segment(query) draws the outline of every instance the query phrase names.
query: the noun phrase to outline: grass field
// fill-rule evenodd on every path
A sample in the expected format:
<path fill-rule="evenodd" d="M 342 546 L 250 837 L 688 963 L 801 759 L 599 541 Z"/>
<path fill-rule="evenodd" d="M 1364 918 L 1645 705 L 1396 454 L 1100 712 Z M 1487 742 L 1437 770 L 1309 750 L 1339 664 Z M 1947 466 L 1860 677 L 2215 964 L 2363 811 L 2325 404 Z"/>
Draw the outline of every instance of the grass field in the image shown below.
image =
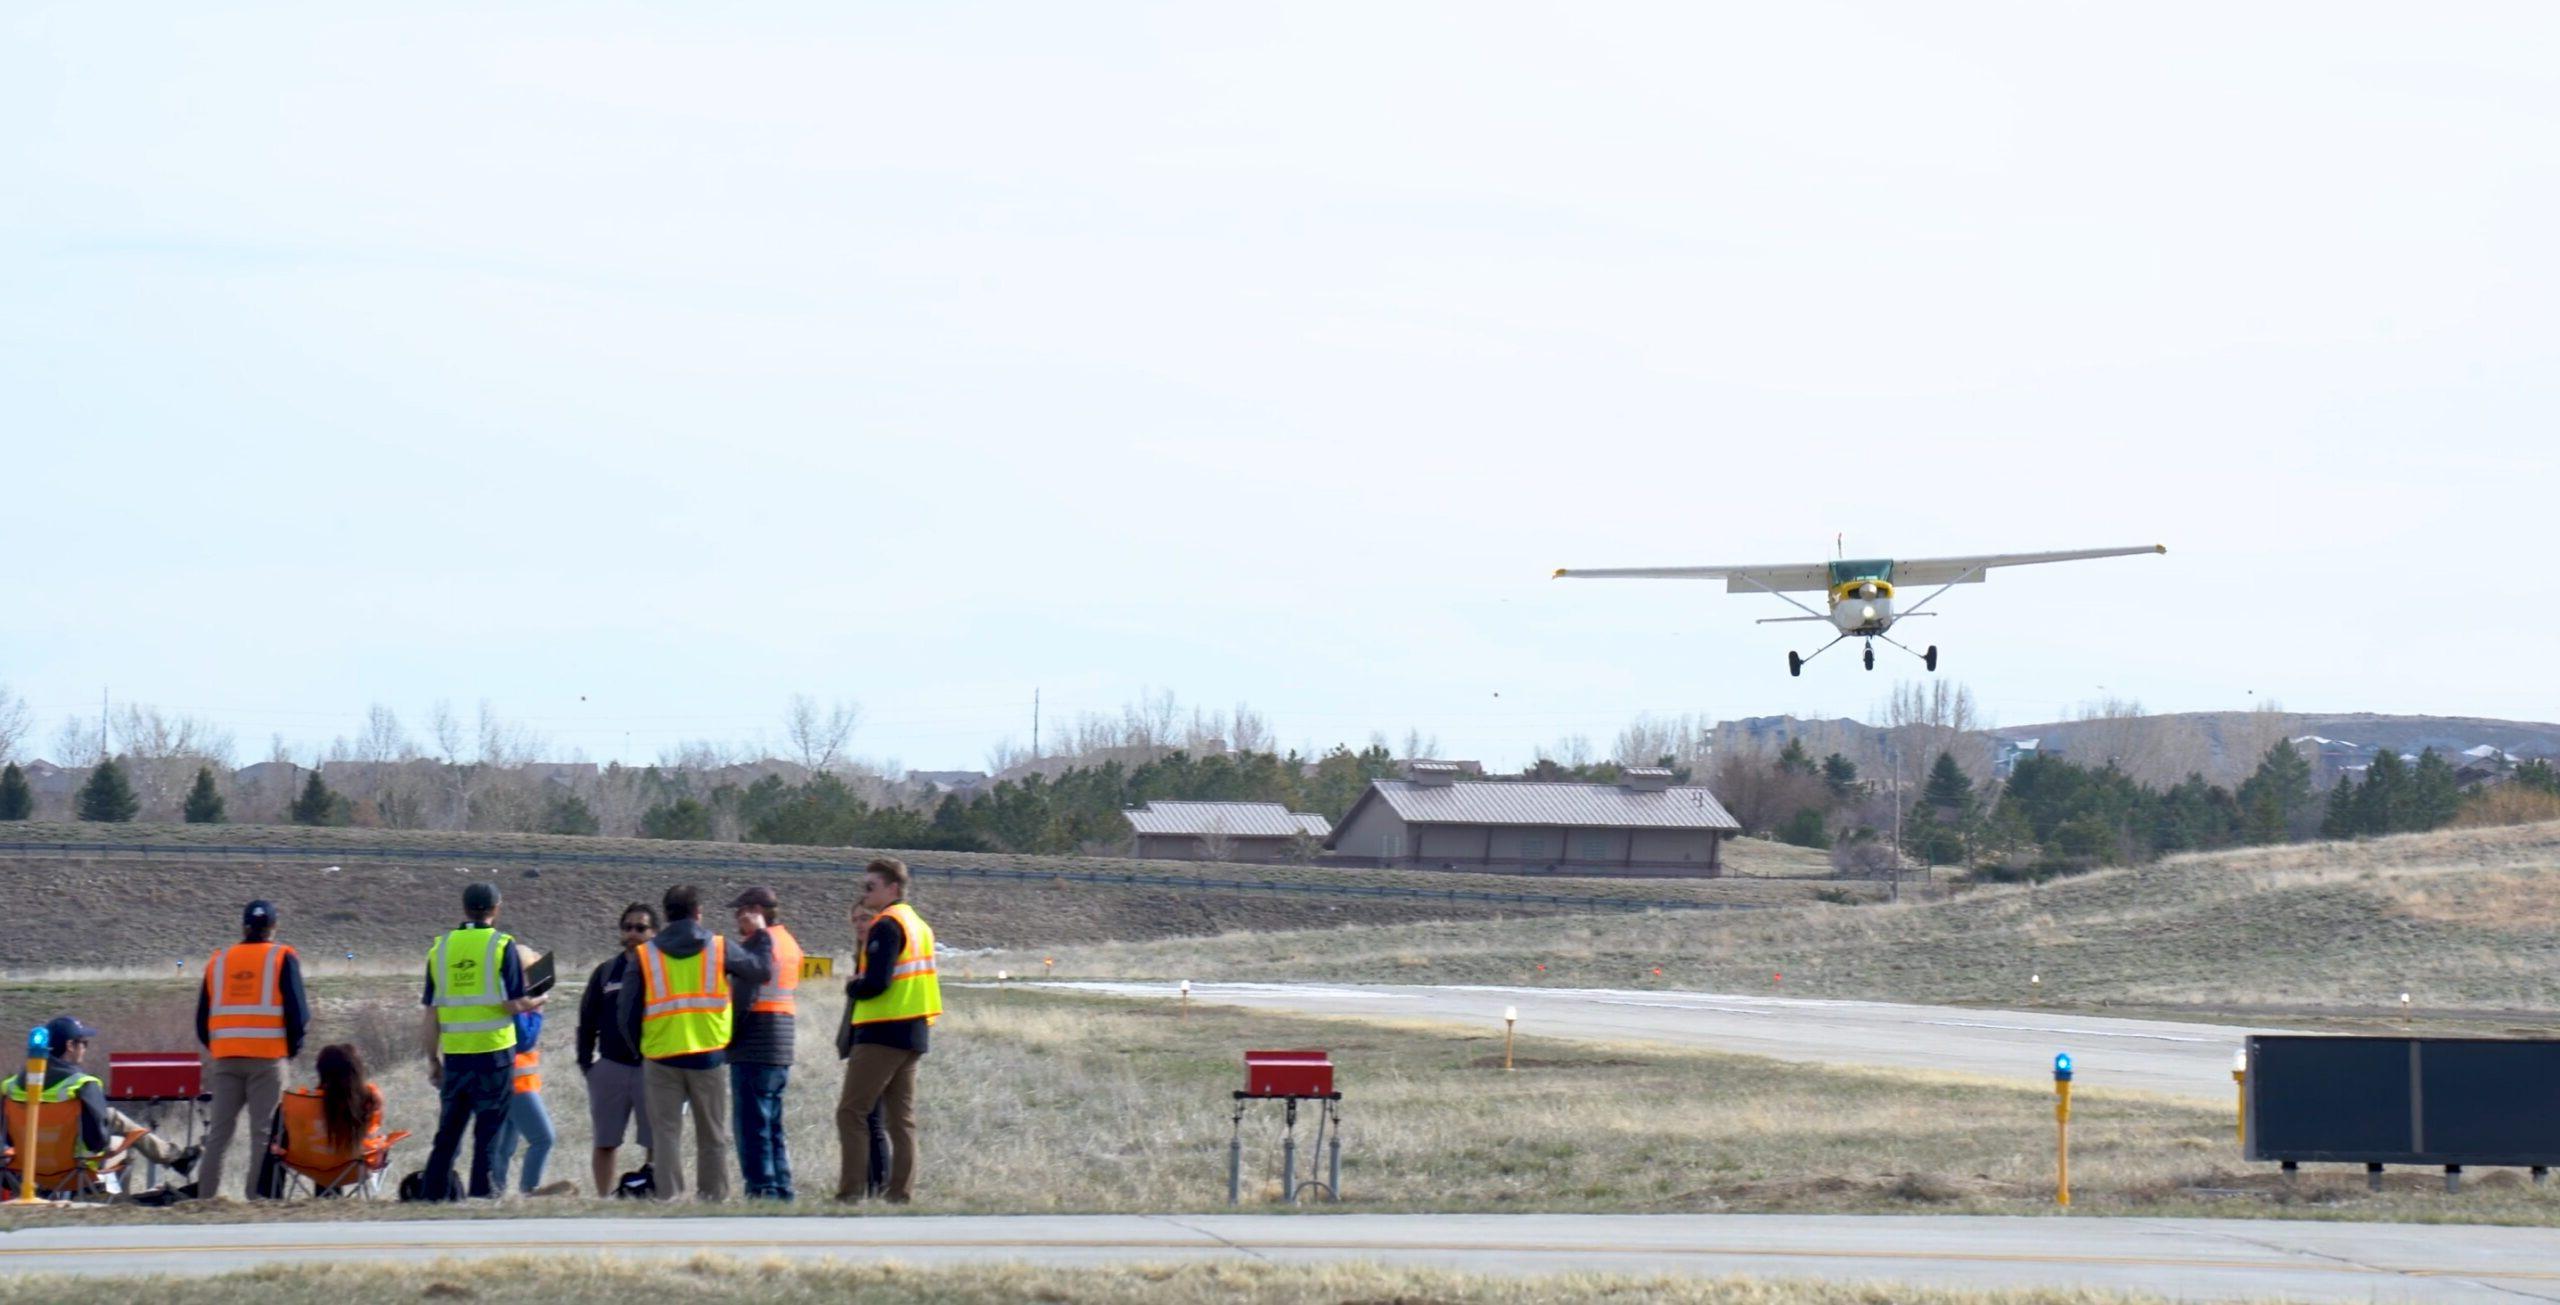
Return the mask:
<path fill-rule="evenodd" d="M 0 842 L 140 842 L 153 849 L 147 856 L 13 852 L 0 846 L 0 874 L 13 890 L 19 927 L 0 932 L 0 968 L 16 971 L 62 966 L 171 968 L 236 938 L 238 911 L 252 897 L 267 897 L 283 907 L 285 937 L 311 955 L 407 959 L 456 914 L 460 887 L 474 878 L 494 878 L 508 895 L 507 924 L 537 944 L 580 956 L 582 939 L 610 947 L 610 924 L 626 901 L 655 901 L 670 883 L 691 879 L 721 897 L 749 883 L 771 883 L 812 951 L 846 946 L 843 925 L 867 851 L 639 840 L 291 827 L 19 824 L 0 832 Z M 1732 906 L 1808 902 L 1817 891 L 1873 892 L 1873 888 L 1748 878 L 1697 880 L 1553 878 L 1286 865 L 1270 866 L 917 852 L 918 899 L 948 947 L 963 949 L 1325 927 L 1343 919 L 1396 922 L 1556 915 L 1578 907 L 1338 897 L 1322 890 L 1373 885 L 1449 892 L 1560 894 L 1597 902 L 1668 900 Z M 1135 884 L 1095 885 L 1068 881 L 992 882 L 934 877 L 937 865 L 1128 875 Z M 1747 843 L 1734 858 L 1778 872 L 1802 859 L 1802 850 Z M 621 856 L 626 862 L 541 865 L 486 859 L 493 852 Z M 1275 893 L 1199 889 L 1171 882 L 1192 875 L 1318 890 Z M 188 852 L 206 845 L 275 847 L 272 859 Z"/>
<path fill-rule="evenodd" d="M 1075 1270 L 1013 1266 L 926 1269 L 896 1265 L 815 1265 L 700 1255 L 686 1261 L 620 1264 L 585 1258 L 521 1258 L 462 1264 L 275 1269 L 210 1277 L 152 1277 L 112 1280 L 117 1294 L 141 1300 L 183 1300 L 211 1305 L 338 1305 L 351 1300 L 465 1300 L 541 1304 L 581 1299 L 751 1301 L 761 1305 L 796 1305 L 855 1300 L 880 1305 L 985 1305 L 1025 1301 L 1080 1305 L 1299 1305 L 1304 1302 L 1341 1302 L 1345 1305 L 1537 1305 L 1584 1301 L 1694 1305 L 2132 1305 L 2164 1298 L 2073 1290 L 1996 1292 L 1917 1289 L 1899 1285 L 1838 1285 L 1799 1281 L 1578 1274 L 1516 1277 L 1356 1266 L 1304 1267 L 1232 1263 Z M 47 1275 L 0 1278 L 0 1302 L 53 1302 L 96 1295 L 100 1280 Z"/>
<path fill-rule="evenodd" d="M 2049 1213 L 2052 1130 L 2049 1094 L 1963 1080 L 1827 1069 L 1718 1055 L 1523 1038 L 1513 1074 L 1501 1071 L 1499 1032 L 1297 1018 L 1199 1006 L 1184 1019 L 1176 1008 L 1023 989 L 956 988 L 922 1076 L 923 1160 L 915 1213 L 1203 1211 L 1224 1208 L 1229 1117 L 1244 1046 L 1322 1046 L 1334 1053 L 1345 1094 L 1344 1209 L 1402 1211 Z M 2209 1214 L 2546 1224 L 2560 1221 L 2560 1199 L 2505 1171 L 2480 1171 L 2457 1198 L 2421 1174 L 2396 1175 L 2384 1195 L 2366 1196 L 2361 1173 L 2310 1173 L 2286 1189 L 2270 1167 L 2239 1164 L 2226 1111 L 2093 1091 L 2075 1109 L 2075 1209 L 2084 1214 Z M 402 1057 L 416 998 L 401 980 L 326 980 L 321 1038 L 383 1039 L 376 1067 L 394 1126 L 420 1131 L 398 1168 L 419 1168 L 435 1108 L 420 1060 Z M 456 1207 L 302 1205 L 0 1214 L 0 1229 L 27 1219 L 183 1220 L 468 1217 L 481 1213 L 650 1215 L 696 1209 L 540 1198 Z M 837 1159 L 829 1112 L 841 1071 L 814 1023 L 804 1031 L 789 1113 L 802 1202 L 787 1212 L 825 1213 Z M 549 1176 L 584 1182 L 589 1135 L 583 1091 L 566 1055 L 571 1019 L 547 1039 L 546 1097 L 561 1134 Z M 113 1040 L 178 1005 L 145 983 L 46 988 L 37 1015 L 71 1001 Z M 1279 1197 L 1277 1110 L 1248 1116 L 1246 1205 L 1267 1207 Z M 7 1019 L 23 1022 L 32 994 L 12 984 Z"/>
<path fill-rule="evenodd" d="M 1777 972 L 1788 995 L 2019 1005 L 2038 998 L 2051 1004 L 2208 1012 L 2358 1012 L 2393 1015 L 2405 990 L 2420 1014 L 2487 1013 L 2539 1028 L 2560 1011 L 2560 825 L 2546 824 L 2190 856 L 2031 886 L 1981 888 L 1942 900 L 1750 912 L 1474 922 L 1425 922 L 1072 948 L 1056 953 L 1060 977 L 1365 980 L 1407 982 L 1548 982 L 1563 986 L 1657 985 L 1719 991 L 1768 991 Z"/>

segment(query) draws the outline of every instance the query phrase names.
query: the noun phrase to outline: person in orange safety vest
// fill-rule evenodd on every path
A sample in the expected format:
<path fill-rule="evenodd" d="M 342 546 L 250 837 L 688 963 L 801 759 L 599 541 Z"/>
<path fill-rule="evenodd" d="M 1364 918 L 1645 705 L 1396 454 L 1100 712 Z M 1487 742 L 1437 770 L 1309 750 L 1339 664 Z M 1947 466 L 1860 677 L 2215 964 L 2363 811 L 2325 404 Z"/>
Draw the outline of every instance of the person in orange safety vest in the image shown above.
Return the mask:
<path fill-rule="evenodd" d="M 745 1196 L 793 1201 L 796 1195 L 783 1118 L 784 1096 L 794 1058 L 797 994 L 804 952 L 790 930 L 779 921 L 778 899 L 770 887 L 756 886 L 746 890 L 731 902 L 742 948 L 765 959 L 770 976 L 764 983 L 733 988 L 734 1028 L 728 1054 L 734 1129 Z"/>
<path fill-rule="evenodd" d="M 196 1014 L 196 1033 L 204 1049 L 204 1087 L 211 1100 L 211 1118 L 197 1184 L 201 1197 L 219 1198 L 230 1146 L 244 1116 L 254 1132 L 274 1116 L 283 1094 L 285 1062 L 299 1054 L 309 1023 L 309 1006 L 295 949 L 275 941 L 279 911 L 270 901 L 252 901 L 243 910 L 242 941 L 214 951 L 206 966 Z M 254 1176 L 254 1156 L 247 1167 Z"/>

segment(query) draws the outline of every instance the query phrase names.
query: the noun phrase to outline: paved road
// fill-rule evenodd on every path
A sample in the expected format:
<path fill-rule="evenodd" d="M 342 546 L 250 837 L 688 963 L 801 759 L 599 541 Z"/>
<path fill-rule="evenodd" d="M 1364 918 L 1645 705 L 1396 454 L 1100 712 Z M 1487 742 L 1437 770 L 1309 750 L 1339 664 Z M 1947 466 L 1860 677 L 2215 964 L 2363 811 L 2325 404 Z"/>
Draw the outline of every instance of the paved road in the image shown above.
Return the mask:
<path fill-rule="evenodd" d="M 2075 1061 L 2077 1091 L 2134 1089 L 2226 1105 L 2232 1100 L 2231 1059 L 2247 1030 L 2232 1026 L 2095 1017 L 2044 1012 L 1664 991 L 1475 986 L 1194 983 L 1193 1000 L 1301 1013 L 1453 1021 L 1498 1031 L 1505 1006 L 1517 1006 L 1522 1036 L 1668 1044 L 1805 1062 L 1943 1071 L 2049 1086 L 2053 1055 L 2067 1051 Z M 1061 981 L 1051 986 L 1157 1000 L 1173 1000 L 1171 985 Z"/>
<path fill-rule="evenodd" d="M 2429 1302 L 2560 1301 L 2560 1230 L 2313 1222 L 1922 1216 L 1644 1215 L 1264 1215 L 999 1216 L 521 1219 L 30 1228 L 0 1236 L 0 1275 L 47 1271 L 101 1275 L 220 1272 L 278 1263 L 426 1261 L 511 1254 L 687 1257 L 703 1249 L 762 1256 L 963 1265 L 1007 1261 L 1073 1266 L 1241 1259 L 1291 1264 L 1360 1261 L 1501 1273 L 1607 1272 L 1804 1277 L 1960 1288 L 2085 1287 L 2148 1291 L 2188 1299 Z"/>

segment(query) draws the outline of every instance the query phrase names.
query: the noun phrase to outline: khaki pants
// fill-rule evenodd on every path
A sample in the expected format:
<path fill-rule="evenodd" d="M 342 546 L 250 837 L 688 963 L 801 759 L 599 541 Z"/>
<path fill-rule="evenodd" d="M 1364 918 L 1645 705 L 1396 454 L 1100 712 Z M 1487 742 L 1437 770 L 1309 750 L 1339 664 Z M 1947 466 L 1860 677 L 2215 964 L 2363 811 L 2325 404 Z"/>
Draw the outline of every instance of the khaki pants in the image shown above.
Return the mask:
<path fill-rule="evenodd" d="M 911 1200 L 916 1166 L 918 1131 L 913 1087 L 921 1054 L 879 1045 L 857 1044 L 852 1048 L 835 1113 L 841 1161 L 836 1199 L 847 1201 L 865 1198 L 872 1145 L 867 1120 L 874 1104 L 882 1104 L 892 1152 L 886 1199 L 897 1204 Z"/>
<path fill-rule="evenodd" d="M 687 1183 L 683 1149 L 683 1115 L 689 1106 L 694 1128 L 701 1201 L 725 1201 L 731 1196 L 728 1072 L 725 1066 L 703 1069 L 677 1069 L 652 1060 L 643 1067 L 643 1097 L 655 1146 L 649 1151 L 657 1198 L 670 1201 L 686 1195 Z"/>
<path fill-rule="evenodd" d="M 241 1184 L 244 1198 L 252 1188 L 270 1123 L 280 1103 L 284 1080 L 284 1060 L 249 1057 L 208 1057 L 204 1063 L 205 1086 L 211 1097 L 211 1121 L 198 1174 L 198 1191 L 204 1199 L 220 1195 L 228 1152 L 236 1131 L 246 1133 L 245 1170 L 251 1177 Z M 246 1129 L 240 1128 L 245 1113 Z"/>
<path fill-rule="evenodd" d="M 112 1136 L 127 1136 L 140 1129 L 143 1133 L 133 1144 L 133 1152 L 154 1163 L 163 1166 L 172 1165 L 184 1151 L 183 1147 L 148 1129 L 146 1125 L 111 1105 L 105 1113 L 105 1120 Z M 252 1141 L 252 1159 L 262 1153 L 263 1138 Z"/>

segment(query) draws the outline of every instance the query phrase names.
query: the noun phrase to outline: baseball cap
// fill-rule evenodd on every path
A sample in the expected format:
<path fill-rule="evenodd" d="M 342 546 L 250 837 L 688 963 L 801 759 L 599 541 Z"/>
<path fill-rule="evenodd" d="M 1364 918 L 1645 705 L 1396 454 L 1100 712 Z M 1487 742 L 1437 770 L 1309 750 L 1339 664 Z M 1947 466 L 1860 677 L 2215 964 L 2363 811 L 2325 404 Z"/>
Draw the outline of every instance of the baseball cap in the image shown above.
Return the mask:
<path fill-rule="evenodd" d="M 71 1015 L 61 1015 L 48 1022 L 46 1026 L 48 1041 L 52 1047 L 61 1047 L 73 1041 L 88 1040 L 97 1036 L 97 1030 Z"/>
<path fill-rule="evenodd" d="M 486 912 L 494 909 L 500 904 L 500 894 L 496 884 L 487 882 L 476 882 L 466 887 L 463 894 L 463 904 L 466 912 Z"/>
<path fill-rule="evenodd" d="M 740 893 L 729 905 L 732 910 L 753 907 L 769 912 L 778 909 L 778 901 L 773 889 L 763 886 L 752 886 Z"/>
<path fill-rule="evenodd" d="M 272 903 L 264 899 L 257 899 L 247 904 L 243 911 L 243 925 L 250 925 L 274 922 L 278 917 L 278 908 Z"/>

